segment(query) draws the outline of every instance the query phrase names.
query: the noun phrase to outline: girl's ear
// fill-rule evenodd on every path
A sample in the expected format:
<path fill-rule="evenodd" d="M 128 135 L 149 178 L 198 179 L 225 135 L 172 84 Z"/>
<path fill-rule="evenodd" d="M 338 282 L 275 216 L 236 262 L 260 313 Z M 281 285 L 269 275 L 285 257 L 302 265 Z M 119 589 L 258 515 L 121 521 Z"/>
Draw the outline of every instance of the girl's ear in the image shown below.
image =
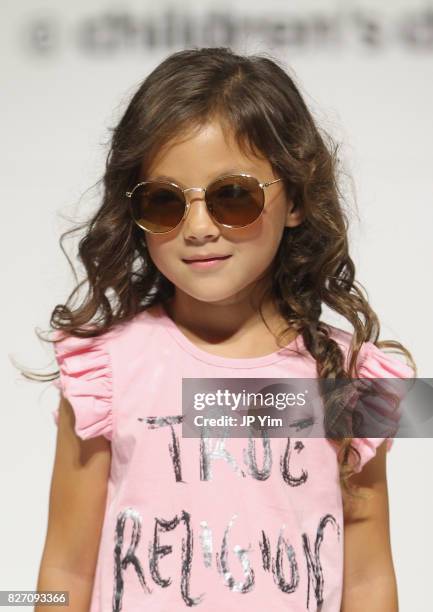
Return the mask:
<path fill-rule="evenodd" d="M 290 227 L 294 227 L 300 225 L 304 219 L 304 211 L 297 205 L 291 200 L 287 200 L 287 210 L 285 226 Z"/>

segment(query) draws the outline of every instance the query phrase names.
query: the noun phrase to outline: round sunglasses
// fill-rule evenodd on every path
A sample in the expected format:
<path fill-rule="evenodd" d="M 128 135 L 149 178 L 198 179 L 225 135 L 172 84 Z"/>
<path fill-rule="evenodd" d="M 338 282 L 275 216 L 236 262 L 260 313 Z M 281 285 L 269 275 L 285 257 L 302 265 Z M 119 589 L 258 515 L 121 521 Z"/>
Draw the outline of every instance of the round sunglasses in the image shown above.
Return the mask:
<path fill-rule="evenodd" d="M 263 211 L 265 198 L 264 188 L 284 179 L 280 178 L 268 182 L 262 183 L 249 174 L 241 173 L 221 176 L 212 182 L 205 188 L 194 187 L 183 189 L 175 183 L 163 180 L 146 181 L 138 183 L 133 189 L 125 194 L 130 200 L 131 215 L 136 224 L 145 231 L 155 234 L 163 234 L 171 231 L 177 227 L 187 215 L 190 205 L 185 196 L 187 191 L 204 191 L 207 209 L 211 217 L 217 224 L 230 228 L 238 228 L 245 227 L 257 220 Z"/>

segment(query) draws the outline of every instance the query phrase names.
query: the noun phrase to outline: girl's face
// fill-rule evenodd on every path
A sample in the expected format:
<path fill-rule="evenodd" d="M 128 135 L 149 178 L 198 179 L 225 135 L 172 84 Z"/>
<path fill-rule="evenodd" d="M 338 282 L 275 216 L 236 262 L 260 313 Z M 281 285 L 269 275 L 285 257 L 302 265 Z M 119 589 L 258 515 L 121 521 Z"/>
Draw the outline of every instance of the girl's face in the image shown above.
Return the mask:
<path fill-rule="evenodd" d="M 302 220 L 300 213 L 296 211 L 291 212 L 293 204 L 285 198 L 282 180 L 265 188 L 265 204 L 261 216 L 247 227 L 232 229 L 217 225 L 208 213 L 202 191 L 190 191 L 185 194 L 191 203 L 187 216 L 178 227 L 165 235 L 155 235 L 145 232 L 146 243 L 152 260 L 163 275 L 176 286 L 175 298 L 180 293 L 188 300 L 219 304 L 233 304 L 248 297 L 255 286 L 268 282 L 267 272 L 273 260 L 279 245 L 284 227 L 298 225 Z M 211 122 L 195 136 L 178 144 L 174 141 L 157 156 L 147 171 L 146 181 L 164 176 L 182 187 L 205 187 L 216 178 L 226 173 L 247 172 L 263 183 L 280 177 L 274 175 L 268 160 L 252 157 L 246 157 L 232 140 L 226 142 L 219 122 Z M 200 268 L 185 263 L 184 259 L 207 253 L 232 256 L 214 267 Z"/>

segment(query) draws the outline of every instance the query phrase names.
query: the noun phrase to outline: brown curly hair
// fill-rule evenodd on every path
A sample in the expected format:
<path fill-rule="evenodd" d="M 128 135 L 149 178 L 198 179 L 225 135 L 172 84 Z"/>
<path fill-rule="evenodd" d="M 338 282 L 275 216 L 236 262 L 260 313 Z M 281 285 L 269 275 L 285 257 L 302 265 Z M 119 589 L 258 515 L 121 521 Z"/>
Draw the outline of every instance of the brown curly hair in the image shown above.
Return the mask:
<path fill-rule="evenodd" d="M 56 305 L 51 315 L 50 327 L 81 337 L 100 335 L 122 321 L 127 321 L 146 308 L 174 296 L 174 286 L 154 265 L 148 253 L 142 232 L 132 220 L 124 194 L 142 177 L 142 172 L 162 146 L 178 135 L 197 129 L 215 117 L 233 134 L 240 149 L 265 156 L 278 176 L 282 176 L 286 195 L 304 212 L 304 221 L 296 227 L 285 228 L 273 265 L 270 293 L 289 328 L 301 334 L 306 348 L 315 360 L 319 379 L 358 378 L 358 354 L 363 342 L 372 341 L 378 348 L 390 348 L 405 354 L 416 373 L 416 366 L 409 351 L 397 341 L 378 341 L 380 324 L 355 276 L 355 269 L 348 247 L 348 220 L 342 205 L 343 195 L 337 181 L 339 170 L 338 147 L 327 133 L 317 126 L 287 68 L 266 54 L 247 56 L 240 55 L 225 47 L 187 49 L 173 53 L 158 65 L 141 83 L 112 134 L 102 182 L 102 202 L 96 213 L 82 225 L 63 233 L 59 243 L 71 232 L 86 230 L 78 245 L 78 256 L 85 268 L 86 278 L 76 285 L 65 304 Z M 327 435 L 339 446 L 340 481 L 345 492 L 352 494 L 348 480 L 357 466 L 348 460 L 351 452 L 360 460 L 359 452 L 351 443 L 350 431 L 342 425 L 346 414 L 337 401 L 325 404 Z M 353 327 L 349 366 L 345 371 L 343 351 L 329 335 L 329 329 L 320 319 L 323 303 L 347 319 Z M 86 281 L 89 285 L 85 297 L 75 309 L 71 302 Z M 26 376 L 47 381 L 59 376 L 59 371 L 45 376 Z M 88 328 L 91 320 L 96 324 L 93 330 Z"/>

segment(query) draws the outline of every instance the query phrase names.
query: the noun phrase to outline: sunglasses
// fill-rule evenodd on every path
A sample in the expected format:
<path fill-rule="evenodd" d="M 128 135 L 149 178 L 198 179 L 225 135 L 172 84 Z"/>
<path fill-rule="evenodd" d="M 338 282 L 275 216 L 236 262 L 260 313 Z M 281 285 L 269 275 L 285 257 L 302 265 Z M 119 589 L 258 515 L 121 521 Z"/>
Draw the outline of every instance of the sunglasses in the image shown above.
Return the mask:
<path fill-rule="evenodd" d="M 176 184 L 168 181 L 160 180 L 140 182 L 130 191 L 125 194 L 130 200 L 130 206 L 132 218 L 139 227 L 152 234 L 164 234 L 171 231 L 177 227 L 187 215 L 190 205 L 185 196 L 187 191 L 205 191 L 205 202 L 210 216 L 217 224 L 230 228 L 238 228 L 245 227 L 257 220 L 263 211 L 265 198 L 264 188 L 284 179 L 280 178 L 262 184 L 250 174 L 241 173 L 221 176 L 212 182 L 205 188 L 194 187 L 183 189 Z"/>

